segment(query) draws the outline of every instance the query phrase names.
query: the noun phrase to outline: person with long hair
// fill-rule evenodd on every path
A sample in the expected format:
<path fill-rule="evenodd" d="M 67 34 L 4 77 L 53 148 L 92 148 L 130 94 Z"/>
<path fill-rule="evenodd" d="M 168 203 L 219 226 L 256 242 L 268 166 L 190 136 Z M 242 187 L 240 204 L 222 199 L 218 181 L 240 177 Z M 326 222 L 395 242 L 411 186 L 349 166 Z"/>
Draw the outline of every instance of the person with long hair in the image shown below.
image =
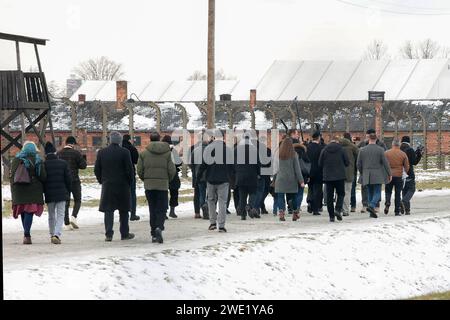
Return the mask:
<path fill-rule="evenodd" d="M 292 207 L 296 208 L 293 213 L 293 221 L 296 221 L 300 218 L 297 203 L 297 198 L 298 188 L 305 186 L 298 157 L 294 149 L 292 139 L 287 136 L 282 142 L 279 148 L 279 167 L 275 179 L 275 191 L 277 198 L 277 203 L 279 207 L 279 217 L 280 221 L 285 221 L 285 209 L 286 211 L 285 194 L 289 202 L 292 201 Z"/>
<path fill-rule="evenodd" d="M 21 150 L 15 157 L 12 162 L 10 180 L 12 199 L 12 206 L 13 216 L 16 220 L 20 215 L 24 231 L 23 244 L 32 244 L 31 235 L 31 228 L 34 215 L 41 216 L 44 208 L 44 183 L 46 179 L 46 172 L 44 163 L 38 153 L 39 151 L 34 142 L 30 141 L 26 141 Z"/>

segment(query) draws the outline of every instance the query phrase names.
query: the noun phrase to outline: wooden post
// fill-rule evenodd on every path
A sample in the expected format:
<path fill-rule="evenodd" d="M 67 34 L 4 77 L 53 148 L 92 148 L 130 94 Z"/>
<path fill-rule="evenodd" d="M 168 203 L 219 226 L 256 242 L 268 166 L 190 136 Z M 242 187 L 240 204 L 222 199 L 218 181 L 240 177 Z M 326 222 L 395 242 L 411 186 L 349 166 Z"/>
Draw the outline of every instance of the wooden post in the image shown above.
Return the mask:
<path fill-rule="evenodd" d="M 328 112 L 328 119 L 329 139 L 330 141 L 333 137 L 333 125 L 334 127 L 333 121 L 333 117 L 331 112 Z"/>
<path fill-rule="evenodd" d="M 101 107 L 102 111 L 102 148 L 105 148 L 107 145 L 107 129 L 108 131 L 107 124 L 107 110 L 105 104 L 100 102 Z"/>
<path fill-rule="evenodd" d="M 20 71 L 21 69 L 20 53 L 19 42 L 17 41 L 15 41 L 16 47 L 16 56 L 17 66 L 17 70 Z"/>
<path fill-rule="evenodd" d="M 422 160 L 423 165 L 423 169 L 426 170 L 428 169 L 428 165 L 427 147 L 427 123 L 425 117 L 420 113 L 418 113 L 418 114 L 422 121 L 423 131 L 424 150 L 423 161 Z"/>
<path fill-rule="evenodd" d="M 435 116 L 436 122 L 437 120 L 438 130 L 438 135 L 437 140 L 438 138 L 438 153 L 437 166 L 439 170 L 445 170 L 443 169 L 442 152 L 442 116 Z"/>
<path fill-rule="evenodd" d="M 207 128 L 211 129 L 215 127 L 215 0 L 208 0 L 208 39 L 207 68 Z"/>
<path fill-rule="evenodd" d="M 128 107 L 129 115 L 129 134 L 131 138 L 132 144 L 134 141 L 134 103 L 126 103 Z"/>
<path fill-rule="evenodd" d="M 375 101 L 374 105 L 375 107 L 375 128 L 376 134 L 378 138 L 382 139 L 383 132 L 382 127 L 382 102 L 380 101 Z"/>
<path fill-rule="evenodd" d="M 76 115 L 76 104 L 73 102 L 69 100 L 67 100 L 68 104 L 70 105 L 71 117 L 71 135 L 75 137 L 76 137 L 77 132 L 76 129 L 77 116 Z"/>

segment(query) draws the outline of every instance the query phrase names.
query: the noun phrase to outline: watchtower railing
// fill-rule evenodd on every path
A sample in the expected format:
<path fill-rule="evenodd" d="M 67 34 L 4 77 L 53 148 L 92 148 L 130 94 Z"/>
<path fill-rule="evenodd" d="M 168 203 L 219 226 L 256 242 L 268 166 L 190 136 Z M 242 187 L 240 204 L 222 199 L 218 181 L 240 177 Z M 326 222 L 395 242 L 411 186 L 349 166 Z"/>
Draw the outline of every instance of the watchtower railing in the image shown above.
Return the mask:
<path fill-rule="evenodd" d="M 48 108 L 49 97 L 46 87 L 44 74 L 33 72 L 24 72 L 16 70 L 12 71 L 0 71 L 0 106 L 2 110 L 14 110 L 19 108 L 32 109 L 37 109 Z"/>

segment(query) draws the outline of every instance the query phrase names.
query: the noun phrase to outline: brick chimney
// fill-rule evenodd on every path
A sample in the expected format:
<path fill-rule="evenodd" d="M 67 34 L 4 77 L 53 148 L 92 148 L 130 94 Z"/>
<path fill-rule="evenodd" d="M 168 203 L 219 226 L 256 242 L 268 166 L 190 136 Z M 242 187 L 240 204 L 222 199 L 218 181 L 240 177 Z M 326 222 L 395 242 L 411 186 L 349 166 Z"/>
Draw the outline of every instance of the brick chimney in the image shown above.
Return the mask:
<path fill-rule="evenodd" d="M 86 101 L 86 95 L 84 94 L 78 94 L 78 103 L 80 104 L 84 104 Z"/>
<path fill-rule="evenodd" d="M 123 101 L 124 103 L 127 99 L 127 81 L 116 81 L 116 109 L 123 109 L 124 107 Z"/>
<path fill-rule="evenodd" d="M 256 105 L 256 89 L 251 89 L 250 92 L 250 108 L 253 110 Z"/>

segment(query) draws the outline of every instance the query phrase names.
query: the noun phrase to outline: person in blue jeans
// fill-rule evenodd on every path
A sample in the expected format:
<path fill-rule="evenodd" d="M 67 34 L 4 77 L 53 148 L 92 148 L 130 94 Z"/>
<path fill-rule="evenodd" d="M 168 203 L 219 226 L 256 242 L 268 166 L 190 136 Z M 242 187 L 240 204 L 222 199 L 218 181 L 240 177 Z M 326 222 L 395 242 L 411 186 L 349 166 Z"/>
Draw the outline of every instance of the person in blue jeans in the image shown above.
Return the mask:
<path fill-rule="evenodd" d="M 367 186 L 368 194 L 368 206 L 367 211 L 369 211 L 371 218 L 376 218 L 378 217 L 375 211 L 378 202 L 381 198 L 381 185 L 390 183 L 392 179 L 391 171 L 389 163 L 385 155 L 385 150 L 376 144 L 377 138 L 375 131 L 374 129 L 368 130 L 369 140 L 368 145 L 360 149 L 357 161 L 357 166 L 361 176 L 361 181 L 362 186 Z"/>

